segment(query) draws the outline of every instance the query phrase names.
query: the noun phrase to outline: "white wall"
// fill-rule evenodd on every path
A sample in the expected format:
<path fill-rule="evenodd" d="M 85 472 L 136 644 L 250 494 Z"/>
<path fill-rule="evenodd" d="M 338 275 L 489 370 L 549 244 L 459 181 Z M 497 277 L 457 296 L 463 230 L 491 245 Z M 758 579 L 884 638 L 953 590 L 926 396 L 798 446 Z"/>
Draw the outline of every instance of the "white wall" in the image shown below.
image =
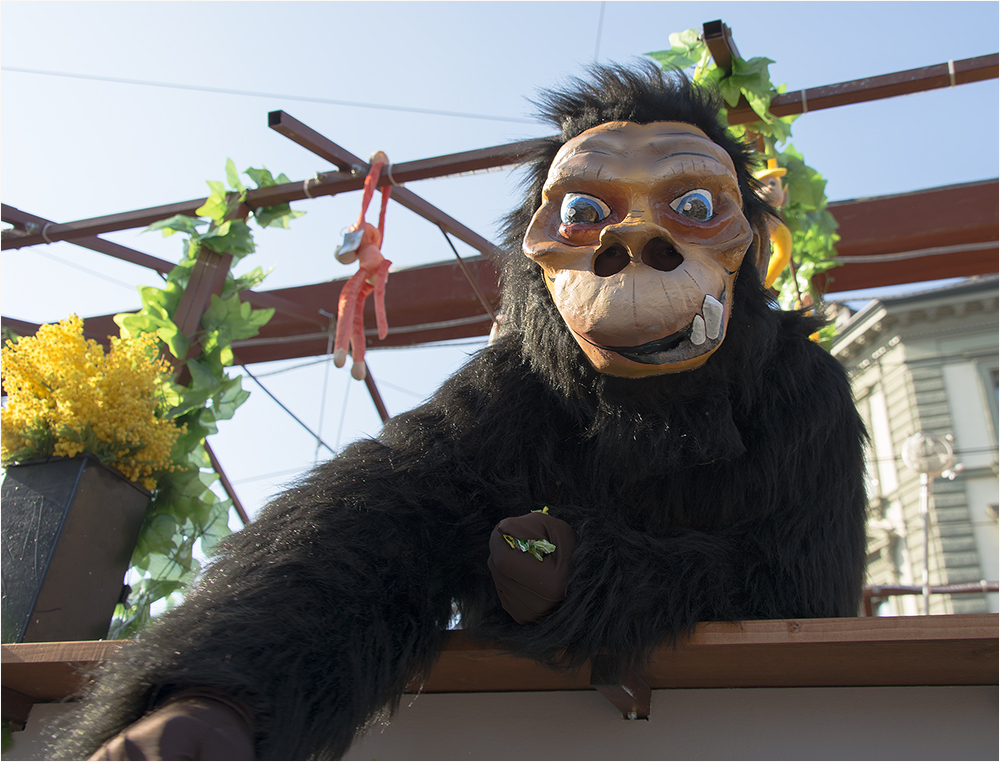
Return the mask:
<path fill-rule="evenodd" d="M 998 755 L 998 691 L 994 686 L 654 690 L 650 720 L 628 721 L 597 691 L 405 695 L 401 710 L 388 726 L 379 727 L 352 748 L 345 759 L 357 760 L 528 759 L 536 760 L 747 759 L 901 759 L 996 759 Z M 58 719 L 67 705 L 35 706 L 25 731 L 18 733 L 4 760 L 42 759 L 40 741 L 57 731 Z"/>
<path fill-rule="evenodd" d="M 988 505 L 997 503 L 1000 485 L 994 471 L 997 444 L 994 440 L 989 402 L 984 395 L 991 392 L 984 388 L 984 379 L 977 364 L 973 362 L 960 362 L 943 366 L 943 373 L 952 415 L 956 461 L 966 469 L 957 478 L 964 482 L 971 521 L 983 576 L 990 581 L 997 581 L 1000 576 L 1000 552 L 997 521 L 987 510 Z M 998 594 L 987 595 L 988 612 L 998 613 Z"/>

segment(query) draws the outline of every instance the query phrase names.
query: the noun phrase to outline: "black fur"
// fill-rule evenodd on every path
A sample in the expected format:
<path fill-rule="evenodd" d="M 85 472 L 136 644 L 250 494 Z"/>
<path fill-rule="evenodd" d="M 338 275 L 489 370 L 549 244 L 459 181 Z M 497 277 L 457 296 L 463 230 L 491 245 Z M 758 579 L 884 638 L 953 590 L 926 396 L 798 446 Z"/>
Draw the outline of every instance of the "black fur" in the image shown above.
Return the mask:
<path fill-rule="evenodd" d="M 347 750 L 357 730 L 379 713 L 393 710 L 409 681 L 429 669 L 438 653 L 454 600 L 474 635 L 501 641 L 509 650 L 553 664 L 578 665 L 598 652 L 610 654 L 624 668 L 640 666 L 658 644 L 671 642 L 701 621 L 856 615 L 864 569 L 863 432 L 844 373 L 834 359 L 809 340 L 815 320 L 773 309 L 752 263 L 745 261 L 737 280 L 727 338 L 705 366 L 686 373 L 635 380 L 599 375 L 592 370 L 557 314 L 534 265 L 520 253 L 520 242 L 550 163 L 561 142 L 606 120 L 692 121 L 728 150 L 738 167 L 751 223 L 767 211 L 752 192 L 750 157 L 719 125 L 714 102 L 679 77 L 664 79 L 653 66 L 631 72 L 609 66 L 543 101 L 543 112 L 563 130 L 532 167 L 525 202 L 508 220 L 503 332 L 498 342 L 479 353 L 427 403 L 388 422 L 379 438 L 356 443 L 269 505 L 255 522 L 227 540 L 220 555 L 180 608 L 168 613 L 105 671 L 58 754 L 84 757 L 175 688 L 210 686 L 245 702 L 257 715 L 257 748 L 260 758 L 337 757 Z M 499 520 L 545 506 L 576 529 L 579 543 L 565 601 L 538 623 L 519 626 L 500 608 L 487 565 L 489 532 Z"/>

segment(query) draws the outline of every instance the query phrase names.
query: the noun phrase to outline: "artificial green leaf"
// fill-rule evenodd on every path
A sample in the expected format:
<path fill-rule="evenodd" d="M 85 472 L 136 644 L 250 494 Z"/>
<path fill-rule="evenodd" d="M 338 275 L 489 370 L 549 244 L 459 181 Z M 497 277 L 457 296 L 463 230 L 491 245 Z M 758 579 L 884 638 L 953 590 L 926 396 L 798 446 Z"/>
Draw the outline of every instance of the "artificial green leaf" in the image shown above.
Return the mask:
<path fill-rule="evenodd" d="M 167 309 L 169 301 L 169 294 L 166 290 L 155 287 L 143 286 L 138 289 L 144 309 L 154 310 L 158 317 L 168 318 L 169 316 Z"/>
<path fill-rule="evenodd" d="M 119 326 L 122 337 L 127 338 L 156 330 L 157 326 L 152 318 L 147 315 L 128 313 L 119 313 L 114 316 L 113 320 Z"/>
<path fill-rule="evenodd" d="M 160 230 L 165 238 L 178 232 L 182 232 L 190 234 L 197 232 L 197 226 L 207 224 L 207 222 L 187 215 L 179 214 L 167 219 L 158 221 L 153 223 L 146 228 L 144 232 Z"/>
<path fill-rule="evenodd" d="M 693 29 L 689 29 L 682 32 L 669 34 L 668 39 L 672 47 L 668 50 L 644 54 L 657 60 L 665 69 L 674 68 L 682 70 L 699 63 L 703 56 L 703 51 L 706 47 L 699 33 Z"/>
<path fill-rule="evenodd" d="M 276 312 L 275 308 L 263 308 L 261 309 L 252 309 L 248 317 L 248 326 L 247 330 L 253 329 L 253 333 L 246 336 L 243 338 L 249 338 L 256 335 L 263 326 L 267 325 Z"/>
<path fill-rule="evenodd" d="M 228 500 L 221 504 L 224 509 L 224 513 L 216 517 L 209 526 L 206 527 L 201 539 L 201 543 L 202 551 L 207 555 L 211 556 L 218 541 L 232 533 L 228 525 L 228 509 L 232 502 Z"/>
<path fill-rule="evenodd" d="M 229 254 L 233 256 L 234 263 L 243 257 L 253 252 L 255 248 L 251 231 L 245 222 L 241 220 L 228 220 L 220 225 L 216 230 L 202 235 L 198 239 L 198 243 L 220 254 Z"/>
<path fill-rule="evenodd" d="M 258 266 L 253 270 L 237 278 L 227 279 L 223 292 L 223 298 L 227 298 L 231 295 L 238 292 L 254 288 L 262 283 L 267 276 L 274 269 L 272 268 L 265 272 Z"/>
<path fill-rule="evenodd" d="M 222 183 L 215 181 L 206 181 L 210 189 L 210 193 L 203 205 L 197 209 L 195 213 L 200 216 L 208 217 L 213 220 L 216 224 L 220 224 L 224 222 L 228 209 L 225 187 Z"/>
<path fill-rule="evenodd" d="M 544 560 L 544 555 L 550 554 L 556 550 L 556 546 L 550 542 L 544 539 L 528 540 L 522 540 L 503 533 L 503 537 L 507 542 L 511 548 L 529 553 L 540 562 Z"/>
<path fill-rule="evenodd" d="M 190 553 L 185 554 L 182 548 L 176 548 L 170 555 L 160 554 L 151 557 L 148 569 L 153 578 L 160 580 L 171 580 L 178 581 L 190 569 Z"/>
<path fill-rule="evenodd" d="M 207 431 L 206 436 L 210 436 L 218 433 L 218 429 L 215 423 L 215 416 L 211 410 L 202 410 L 198 417 L 198 423 Z"/>
<path fill-rule="evenodd" d="M 189 390 L 182 393 L 179 399 L 174 406 L 170 409 L 168 418 L 179 418 L 194 410 L 202 408 L 207 401 L 211 398 L 214 393 L 214 388 L 210 387 L 196 390 Z M 199 440 L 204 434 L 199 435 L 189 427 L 189 434 Z M 186 445 L 190 440 L 182 434 L 183 439 L 182 444 Z"/>
<path fill-rule="evenodd" d="M 695 80 L 701 85 L 713 89 L 719 89 L 721 83 L 727 76 L 727 72 L 720 68 L 710 61 L 708 65 L 699 68 Z"/>
<path fill-rule="evenodd" d="M 198 478 L 205 489 L 207 489 L 220 480 L 219 475 L 213 471 L 199 471 Z"/>
<path fill-rule="evenodd" d="M 201 325 L 207 332 L 216 331 L 223 326 L 229 321 L 234 310 L 238 311 L 239 299 L 235 294 L 227 299 L 213 294 L 210 299 L 209 305 L 203 314 L 201 320 Z"/>
<path fill-rule="evenodd" d="M 165 322 L 157 330 L 157 335 L 166 345 L 174 357 L 180 360 L 184 360 L 186 358 L 190 348 L 190 343 L 187 338 L 178 328 L 173 322 Z"/>
<path fill-rule="evenodd" d="M 289 228 L 289 221 L 305 214 L 305 211 L 293 211 L 288 203 L 259 208 L 254 213 L 254 217 L 261 227 L 276 227 Z"/>
<path fill-rule="evenodd" d="M 196 536 L 201 536 L 212 523 L 215 512 L 216 505 L 220 500 L 213 492 L 206 490 L 198 500 L 194 502 L 194 509 L 189 517 L 192 522 L 193 528 L 192 534 Z"/>
<path fill-rule="evenodd" d="M 234 163 L 231 159 L 227 159 L 226 166 L 226 170 L 227 180 L 231 188 L 241 193 L 245 192 L 246 188 L 243 184 L 235 167 Z"/>
<path fill-rule="evenodd" d="M 180 589 L 184 584 L 179 581 L 155 579 L 141 579 L 139 593 L 142 595 L 150 597 L 154 601 L 167 596 Z"/>
<path fill-rule="evenodd" d="M 242 377 L 236 376 L 223 385 L 223 390 L 213 398 L 213 409 L 217 420 L 229 420 L 235 412 L 246 400 L 250 396 L 249 392 L 241 388 Z"/>
<path fill-rule="evenodd" d="M 201 471 L 196 468 L 191 468 L 185 470 L 175 481 L 175 486 L 178 495 L 182 495 L 192 499 L 199 499 L 204 491 L 205 487 L 201 480 Z"/>
<path fill-rule="evenodd" d="M 244 169 L 244 173 L 248 175 L 254 182 L 257 188 L 269 187 L 277 184 L 270 171 L 263 167 L 259 168 L 251 168 Z"/>
<path fill-rule="evenodd" d="M 151 555 L 165 552 L 170 549 L 172 541 L 177 525 L 172 517 L 163 513 L 155 513 L 147 517 L 140 534 L 136 547 L 136 553 L 143 555 Z"/>
<path fill-rule="evenodd" d="M 202 361 L 192 359 L 188 362 L 187 366 L 190 372 L 192 380 L 190 386 L 192 392 L 199 392 L 203 390 L 210 390 L 212 394 L 216 393 L 220 385 L 220 380 Z"/>

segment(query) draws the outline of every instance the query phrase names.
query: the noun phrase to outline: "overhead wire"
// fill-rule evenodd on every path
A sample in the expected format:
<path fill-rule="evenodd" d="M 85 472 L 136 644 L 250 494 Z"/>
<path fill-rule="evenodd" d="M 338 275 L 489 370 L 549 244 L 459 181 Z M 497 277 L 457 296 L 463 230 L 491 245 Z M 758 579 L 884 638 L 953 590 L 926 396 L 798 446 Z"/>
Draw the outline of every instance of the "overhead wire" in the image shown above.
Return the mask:
<path fill-rule="evenodd" d="M 309 426 L 300 419 L 271 392 L 267 389 L 247 367 L 244 365 L 241 367 L 246 374 L 285 412 L 302 427 L 320 442 L 320 444 L 336 456 L 336 450 L 328 445 L 320 438 L 319 434 L 312 431 Z"/>
<path fill-rule="evenodd" d="M 600 10 L 596 38 L 595 49 L 593 59 L 596 64 L 599 59 L 599 54 L 604 22 L 606 4 L 606 0 L 602 0 L 600 4 Z"/>
<path fill-rule="evenodd" d="M 319 416 L 318 414 L 316 445 L 314 453 L 314 464 L 318 463 L 321 444 L 320 435 L 322 430 L 329 379 L 330 367 L 333 363 L 333 349 L 335 336 L 334 332 L 335 324 L 332 318 L 328 328 L 327 359 L 330 361 L 326 363 L 324 370 L 324 378 L 321 391 Z"/>
<path fill-rule="evenodd" d="M 196 85 L 190 85 L 144 80 L 33 69 L 19 67 L 3 66 L 0 71 L 77 79 L 139 86 L 165 88 L 250 97 L 279 99 L 348 107 L 393 111 L 437 116 L 529 124 L 537 124 L 534 120 L 523 118 L 425 108 L 317 97 Z"/>
<path fill-rule="evenodd" d="M 45 257 L 57 262 L 108 282 L 114 285 L 122 287 L 127 289 L 134 294 L 137 286 L 133 283 L 127 283 L 85 267 L 42 250 L 39 248 L 34 251 L 39 255 Z"/>
<path fill-rule="evenodd" d="M 345 390 L 341 413 L 341 417 L 337 433 L 336 446 L 339 447 L 346 417 L 347 406 L 348 404 L 349 395 L 352 384 L 348 381 L 345 385 Z"/>

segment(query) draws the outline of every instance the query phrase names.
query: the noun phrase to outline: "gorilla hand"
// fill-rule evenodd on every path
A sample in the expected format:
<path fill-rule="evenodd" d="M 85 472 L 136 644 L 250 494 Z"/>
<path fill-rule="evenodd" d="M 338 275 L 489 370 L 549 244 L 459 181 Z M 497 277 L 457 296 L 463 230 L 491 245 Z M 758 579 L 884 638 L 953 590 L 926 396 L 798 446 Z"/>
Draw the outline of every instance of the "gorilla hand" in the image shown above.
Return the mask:
<path fill-rule="evenodd" d="M 193 689 L 178 692 L 164 704 L 117 735 L 91 756 L 92 760 L 254 760 L 253 729 L 252 715 L 247 707 L 223 694 L 207 689 Z"/>
<path fill-rule="evenodd" d="M 569 524 L 542 511 L 537 511 L 518 517 L 510 517 L 499 522 L 490 536 L 490 554 L 488 563 L 502 606 L 517 623 L 524 624 L 536 621 L 548 613 L 564 598 L 566 587 L 572 568 L 572 558 L 576 545 L 576 533 Z M 526 547 L 530 541 L 536 547 L 539 539 L 548 543 L 534 553 Z"/>

